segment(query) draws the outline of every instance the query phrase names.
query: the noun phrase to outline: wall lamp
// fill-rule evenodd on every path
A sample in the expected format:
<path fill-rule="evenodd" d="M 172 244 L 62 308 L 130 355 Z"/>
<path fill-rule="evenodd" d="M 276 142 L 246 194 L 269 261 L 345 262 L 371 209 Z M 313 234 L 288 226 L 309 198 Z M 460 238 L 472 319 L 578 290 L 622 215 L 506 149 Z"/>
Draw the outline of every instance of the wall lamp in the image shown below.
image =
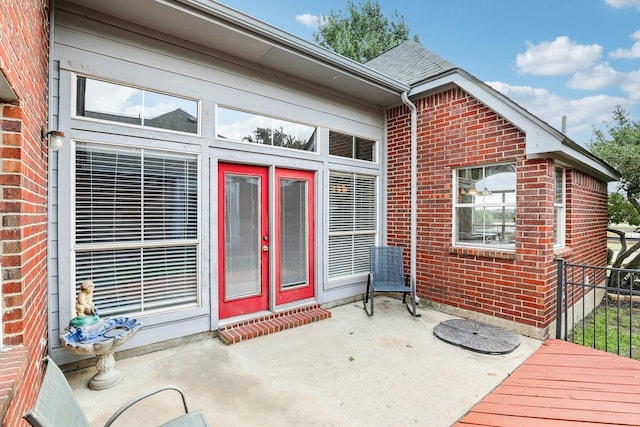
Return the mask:
<path fill-rule="evenodd" d="M 41 133 L 42 139 L 49 138 L 49 143 L 48 145 L 50 150 L 58 151 L 63 148 L 63 139 L 65 135 L 64 132 L 56 130 L 45 130 L 43 129 Z"/>

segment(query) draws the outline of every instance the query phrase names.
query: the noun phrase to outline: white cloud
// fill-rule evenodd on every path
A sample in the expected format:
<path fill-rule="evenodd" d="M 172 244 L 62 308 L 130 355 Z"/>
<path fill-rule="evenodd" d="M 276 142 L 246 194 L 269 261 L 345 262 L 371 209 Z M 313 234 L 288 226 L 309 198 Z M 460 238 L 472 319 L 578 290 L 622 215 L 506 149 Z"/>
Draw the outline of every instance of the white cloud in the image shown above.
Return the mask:
<path fill-rule="evenodd" d="M 629 59 L 640 58 L 640 29 L 631 35 L 632 39 L 636 40 L 633 46 L 629 49 L 619 48 L 609 54 L 610 57 L 617 59 Z"/>
<path fill-rule="evenodd" d="M 547 102 L 551 101 L 553 96 L 547 89 L 541 88 L 535 88 L 528 86 L 517 86 L 495 81 L 497 82 L 487 82 L 487 84 L 526 108 L 528 106 L 535 105 L 541 101 Z"/>
<path fill-rule="evenodd" d="M 585 90 L 598 90 L 616 83 L 620 80 L 620 74 L 607 63 L 601 63 L 588 70 L 580 71 L 573 75 L 567 84 L 569 88 Z"/>
<path fill-rule="evenodd" d="M 640 9 L 640 0 L 606 0 L 606 3 L 610 6 L 614 8 L 619 8 L 617 9 L 628 7 L 635 7 L 636 9 Z"/>
<path fill-rule="evenodd" d="M 590 45 L 581 45 L 574 42 L 565 36 L 559 36 L 553 42 L 545 41 L 535 45 L 527 42 L 527 52 L 517 55 L 516 62 L 518 68 L 521 73 L 525 73 L 539 75 L 548 75 L 571 74 L 588 68 L 600 58 L 602 51 L 602 46 L 596 44 Z"/>
<path fill-rule="evenodd" d="M 553 127 L 560 129 L 562 124 L 562 117 L 567 116 L 567 134 L 578 143 L 586 143 L 591 139 L 593 126 L 599 127 L 602 122 L 611 118 L 611 114 L 617 104 L 627 107 L 633 105 L 633 101 L 607 95 L 597 95 L 574 99 L 568 99 L 550 92 L 546 89 L 523 86 L 515 86 L 500 82 L 487 82 L 490 86 L 499 91 L 524 108 Z"/>
<path fill-rule="evenodd" d="M 86 84 L 86 90 L 89 95 L 85 98 L 85 110 L 110 114 L 117 114 L 134 117 L 139 117 L 141 110 L 141 91 L 134 88 L 91 79 L 87 79 Z"/>
<path fill-rule="evenodd" d="M 622 84 L 622 88 L 629 96 L 629 98 L 635 101 L 640 100 L 640 70 L 636 70 L 631 72 L 626 75 L 626 81 Z"/>
<path fill-rule="evenodd" d="M 314 29 L 318 27 L 319 22 L 319 18 L 317 16 L 310 14 L 302 14 L 300 15 L 296 15 L 295 19 L 300 23 L 301 23 L 307 27 L 310 28 Z"/>

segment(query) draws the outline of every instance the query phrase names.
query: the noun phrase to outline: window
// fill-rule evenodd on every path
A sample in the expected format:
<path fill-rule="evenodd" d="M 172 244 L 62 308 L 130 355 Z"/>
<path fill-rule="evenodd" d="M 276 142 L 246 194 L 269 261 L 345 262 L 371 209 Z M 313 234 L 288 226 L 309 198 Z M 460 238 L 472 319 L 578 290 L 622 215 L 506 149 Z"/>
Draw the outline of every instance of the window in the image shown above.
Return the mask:
<path fill-rule="evenodd" d="M 329 277 L 333 278 L 369 272 L 369 247 L 375 245 L 377 224 L 376 211 L 376 177 L 372 176 L 347 173 L 330 172 L 329 181 Z"/>
<path fill-rule="evenodd" d="M 316 127 L 291 122 L 260 115 L 221 107 L 217 108 L 217 130 L 216 134 L 218 138 L 236 141 L 253 143 L 307 151 L 316 151 Z"/>
<path fill-rule="evenodd" d="M 511 164 L 499 165 L 460 169 L 456 170 L 454 206 L 455 226 L 455 243 L 460 245 L 497 247 L 507 249 L 515 249 L 516 182 L 515 165 Z"/>
<path fill-rule="evenodd" d="M 329 154 L 331 155 L 369 161 L 375 161 L 376 143 L 375 141 L 365 139 L 336 132 L 330 130 L 329 135 Z"/>
<path fill-rule="evenodd" d="M 565 243 L 565 170 L 560 167 L 554 167 L 554 225 L 553 229 L 554 237 L 554 247 L 562 247 Z"/>
<path fill-rule="evenodd" d="M 76 104 L 76 116 L 147 127 L 164 129 L 195 134 L 198 133 L 198 102 L 193 100 L 109 82 L 78 76 L 77 81 Z"/>
<path fill-rule="evenodd" d="M 169 310 L 198 304 L 198 159 L 196 155 L 173 153 L 128 147 L 121 147 L 81 142 L 76 145 L 75 174 L 75 248 L 76 294 L 83 280 L 92 280 L 94 284 L 94 302 L 101 315 L 129 315 L 133 313 L 146 313 L 153 310 Z"/>

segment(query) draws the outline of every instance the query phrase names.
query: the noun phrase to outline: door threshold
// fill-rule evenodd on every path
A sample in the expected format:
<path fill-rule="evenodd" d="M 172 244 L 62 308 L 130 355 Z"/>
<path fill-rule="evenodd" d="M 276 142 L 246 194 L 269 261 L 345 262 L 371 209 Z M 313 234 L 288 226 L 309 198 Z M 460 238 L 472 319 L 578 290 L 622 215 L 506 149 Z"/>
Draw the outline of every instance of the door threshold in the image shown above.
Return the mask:
<path fill-rule="evenodd" d="M 260 316 L 261 313 L 254 313 L 254 318 L 241 320 L 237 318 L 227 319 L 231 322 L 220 326 L 218 332 L 218 336 L 224 343 L 228 345 L 293 328 L 326 319 L 331 318 L 331 312 L 321 308 L 319 304 L 315 303 L 300 307 L 294 308 L 279 312 Z"/>

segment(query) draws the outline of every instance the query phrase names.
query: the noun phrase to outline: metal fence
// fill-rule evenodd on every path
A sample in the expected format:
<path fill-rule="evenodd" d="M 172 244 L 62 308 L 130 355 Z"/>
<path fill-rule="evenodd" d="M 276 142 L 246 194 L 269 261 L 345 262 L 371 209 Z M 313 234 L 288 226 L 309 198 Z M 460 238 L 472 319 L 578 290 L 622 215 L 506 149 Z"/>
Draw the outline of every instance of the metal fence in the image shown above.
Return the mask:
<path fill-rule="evenodd" d="M 640 270 L 570 264 L 560 258 L 557 263 L 558 276 L 557 297 L 556 338 L 595 348 L 612 353 L 640 360 Z"/>

